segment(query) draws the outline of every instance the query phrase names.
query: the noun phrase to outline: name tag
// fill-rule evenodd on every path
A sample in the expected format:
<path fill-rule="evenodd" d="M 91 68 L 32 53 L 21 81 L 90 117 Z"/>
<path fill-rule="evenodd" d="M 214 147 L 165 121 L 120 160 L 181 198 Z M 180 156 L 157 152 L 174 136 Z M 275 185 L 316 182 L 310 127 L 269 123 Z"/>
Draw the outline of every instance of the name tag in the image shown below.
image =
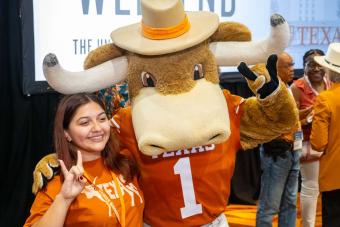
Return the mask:
<path fill-rule="evenodd" d="M 294 145 L 293 149 L 294 151 L 298 150 L 302 150 L 303 133 L 302 131 L 298 131 L 294 133 Z"/>

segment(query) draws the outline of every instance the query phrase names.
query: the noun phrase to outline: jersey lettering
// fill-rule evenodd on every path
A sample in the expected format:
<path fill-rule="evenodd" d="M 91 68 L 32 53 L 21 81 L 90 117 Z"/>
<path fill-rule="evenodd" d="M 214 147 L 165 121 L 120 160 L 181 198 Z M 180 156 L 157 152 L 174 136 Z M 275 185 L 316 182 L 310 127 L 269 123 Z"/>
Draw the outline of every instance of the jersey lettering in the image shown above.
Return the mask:
<path fill-rule="evenodd" d="M 184 158 L 180 158 L 176 163 L 174 166 L 174 173 L 180 175 L 180 179 L 181 183 L 184 202 L 184 207 L 180 208 L 182 219 L 198 214 L 202 214 L 202 205 L 196 203 L 195 193 L 194 188 L 192 175 L 189 156 Z"/>
<path fill-rule="evenodd" d="M 179 156 L 185 155 L 198 153 L 212 151 L 215 149 L 215 144 L 210 144 L 210 145 L 195 147 L 187 149 L 174 151 L 169 152 L 165 152 L 159 156 L 160 155 L 154 155 L 153 154 L 152 159 L 162 158 L 166 158 L 170 157 Z"/>

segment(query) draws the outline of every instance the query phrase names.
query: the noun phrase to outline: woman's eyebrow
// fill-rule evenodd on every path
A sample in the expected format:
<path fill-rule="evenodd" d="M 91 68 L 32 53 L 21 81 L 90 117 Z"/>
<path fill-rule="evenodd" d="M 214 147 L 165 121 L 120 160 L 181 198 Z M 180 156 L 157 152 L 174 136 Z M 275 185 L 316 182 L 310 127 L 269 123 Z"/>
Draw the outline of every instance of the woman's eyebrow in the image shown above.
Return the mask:
<path fill-rule="evenodd" d="M 100 113 L 96 116 L 104 115 L 102 114 L 106 115 L 106 113 L 104 111 Z"/>
<path fill-rule="evenodd" d="M 77 121 L 85 119 L 86 119 L 90 118 L 88 116 L 84 116 L 79 118 L 78 119 Z"/>

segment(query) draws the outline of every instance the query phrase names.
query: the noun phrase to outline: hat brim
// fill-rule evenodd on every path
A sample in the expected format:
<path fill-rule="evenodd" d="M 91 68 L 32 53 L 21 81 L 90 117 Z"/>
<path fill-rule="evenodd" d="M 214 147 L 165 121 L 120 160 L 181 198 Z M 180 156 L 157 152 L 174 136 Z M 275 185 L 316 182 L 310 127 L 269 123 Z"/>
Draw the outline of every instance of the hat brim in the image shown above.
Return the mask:
<path fill-rule="evenodd" d="M 324 67 L 329 69 L 338 73 L 340 73 L 340 67 L 334 66 L 330 64 L 325 61 L 325 56 L 314 56 L 314 60 L 320 65 Z"/>
<path fill-rule="evenodd" d="M 155 40 L 149 39 L 143 36 L 141 32 L 141 27 L 140 23 L 138 23 L 119 28 L 115 30 L 110 34 L 114 44 L 123 49 L 136 53 L 144 55 L 158 55 L 176 52 L 193 46 L 203 41 L 209 37 L 217 30 L 219 23 L 219 19 L 217 14 L 210 12 L 201 12 L 186 12 L 190 22 L 191 27 L 187 32 L 178 37 L 169 39 L 161 40 Z"/>

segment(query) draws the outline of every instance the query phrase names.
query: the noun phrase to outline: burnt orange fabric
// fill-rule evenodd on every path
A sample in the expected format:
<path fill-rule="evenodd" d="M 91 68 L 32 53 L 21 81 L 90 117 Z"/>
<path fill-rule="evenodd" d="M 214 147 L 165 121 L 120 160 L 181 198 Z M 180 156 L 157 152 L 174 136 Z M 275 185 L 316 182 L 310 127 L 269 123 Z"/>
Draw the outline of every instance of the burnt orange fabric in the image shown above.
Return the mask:
<path fill-rule="evenodd" d="M 303 77 L 295 81 L 294 82 L 295 86 L 301 90 L 300 103 L 300 108 L 298 109 L 305 109 L 313 105 L 315 101 L 316 96 L 306 82 Z M 311 125 L 302 125 L 304 140 L 308 141 L 310 136 L 311 130 Z"/>
<path fill-rule="evenodd" d="M 294 81 L 294 84 L 297 88 L 301 90 L 300 101 L 299 99 L 300 105 L 299 109 L 305 109 L 311 106 L 313 106 L 314 103 L 316 98 L 316 94 L 314 94 L 312 90 L 305 80 L 303 76 L 302 78 L 299 79 Z M 306 141 L 308 141 L 310 136 L 311 130 L 311 126 L 310 124 L 308 125 L 302 125 L 303 134 L 305 142 Z"/>
<path fill-rule="evenodd" d="M 294 81 L 295 86 L 301 90 L 300 105 L 300 109 L 305 109 L 311 106 L 313 106 L 316 96 L 313 92 L 312 90 L 305 80 L 303 76 L 302 78 L 299 79 Z"/>
<path fill-rule="evenodd" d="M 84 168 L 88 175 L 93 179 L 93 183 L 103 190 L 113 202 L 120 216 L 121 214 L 121 206 L 117 189 L 120 187 L 123 195 L 126 212 L 126 226 L 142 226 L 143 220 L 143 212 L 144 202 L 143 197 L 135 178 L 133 182 L 126 184 L 120 183 L 119 187 L 114 182 L 110 173 L 104 165 L 102 158 L 83 163 Z M 65 221 L 64 226 L 120 226 L 114 212 L 97 191 L 95 191 L 91 185 L 87 184 L 82 192 L 78 195 L 69 208 Z M 49 208 L 61 188 L 62 184 L 60 176 L 56 176 L 48 183 L 46 189 L 43 191 L 39 191 L 31 208 L 30 214 L 24 226 L 30 226 L 39 220 Z"/>
<path fill-rule="evenodd" d="M 146 203 L 144 214 L 144 221 L 152 226 L 198 226 L 209 223 L 226 210 L 227 205 L 230 192 L 230 184 L 234 169 L 236 152 L 240 147 L 240 136 L 239 132 L 240 120 L 240 112 L 239 105 L 241 101 L 240 97 L 231 95 L 228 91 L 224 92 L 229 111 L 231 130 L 231 136 L 227 141 L 221 144 L 213 144 L 165 153 L 158 156 L 145 156 L 138 149 L 132 125 L 131 112 L 130 108 L 121 110 L 114 116 L 114 125 L 118 126 L 117 131 L 123 146 L 127 147 L 131 154 L 138 164 L 141 172 L 139 183 L 144 195 Z"/>
<path fill-rule="evenodd" d="M 318 151 L 324 151 L 324 153 L 321 157 L 320 161 L 319 180 L 320 192 L 330 191 L 340 189 L 339 167 L 340 159 L 340 132 L 339 128 L 340 122 L 340 104 L 339 100 L 340 92 L 340 83 L 334 83 L 330 89 L 331 90 L 324 91 L 320 93 L 316 100 L 314 108 L 314 114 L 311 137 L 310 136 L 310 141 L 313 148 Z"/>

